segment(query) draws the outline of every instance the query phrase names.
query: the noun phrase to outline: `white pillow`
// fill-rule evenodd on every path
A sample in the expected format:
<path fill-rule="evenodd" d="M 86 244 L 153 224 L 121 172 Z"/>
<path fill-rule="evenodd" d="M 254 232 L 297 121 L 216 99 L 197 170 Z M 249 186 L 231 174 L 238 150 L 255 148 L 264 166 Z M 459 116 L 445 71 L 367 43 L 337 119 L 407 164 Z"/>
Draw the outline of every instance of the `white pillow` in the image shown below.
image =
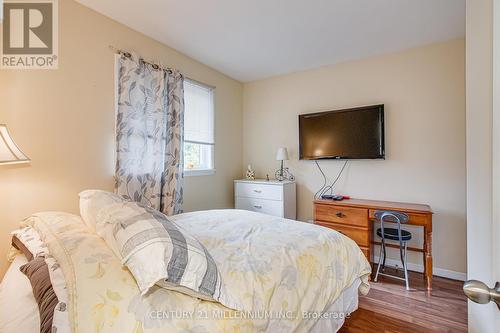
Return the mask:
<path fill-rule="evenodd" d="M 227 292 L 219 270 L 213 258 L 201 243 L 182 228 L 171 221 L 163 213 L 137 203 L 123 200 L 119 203 L 111 203 L 101 207 L 94 218 L 97 232 L 127 267 L 135 278 L 142 295 L 146 294 L 154 285 L 167 289 L 176 291 L 205 300 L 218 302 L 231 309 L 242 310 L 241 303 Z M 90 201 L 91 206 L 95 205 Z"/>
<path fill-rule="evenodd" d="M 18 255 L 11 264 L 0 285 L 0 332 L 7 333 L 34 332 L 40 332 L 40 318 L 38 305 L 34 297 L 31 284 L 29 280 L 19 269 L 22 265 L 26 264 L 28 261 L 23 255 Z"/>
<path fill-rule="evenodd" d="M 109 192 L 101 190 L 86 190 L 79 193 L 80 201 L 80 214 L 82 218 L 85 223 L 91 230 L 95 231 L 96 219 L 98 213 L 101 208 L 122 201 L 122 199 L 116 194 Z"/>

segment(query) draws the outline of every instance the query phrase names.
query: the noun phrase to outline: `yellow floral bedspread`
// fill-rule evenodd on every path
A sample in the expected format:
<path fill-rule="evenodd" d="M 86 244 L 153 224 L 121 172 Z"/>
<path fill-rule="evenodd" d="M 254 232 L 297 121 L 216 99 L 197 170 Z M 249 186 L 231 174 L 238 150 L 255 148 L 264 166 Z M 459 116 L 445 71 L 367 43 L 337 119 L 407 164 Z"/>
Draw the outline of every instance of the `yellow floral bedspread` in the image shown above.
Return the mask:
<path fill-rule="evenodd" d="M 211 210 L 178 215 L 170 218 L 188 231 L 206 246 L 216 262 L 228 290 L 244 304 L 246 311 L 238 312 L 226 308 L 219 304 L 201 300 L 176 292 L 156 287 L 142 298 L 133 277 L 100 237 L 88 229 L 78 216 L 60 212 L 40 213 L 27 219 L 27 223 L 35 227 L 49 247 L 50 252 L 60 264 L 66 279 L 69 298 L 68 306 L 73 332 L 109 332 L 132 333 L 181 332 L 185 333 L 238 332 L 307 332 L 316 322 L 308 314 L 324 312 L 337 298 L 341 292 L 361 278 L 360 293 L 369 292 L 367 280 L 371 269 L 362 252 L 352 240 L 334 231 L 318 226 L 246 211 L 232 210 Z"/>

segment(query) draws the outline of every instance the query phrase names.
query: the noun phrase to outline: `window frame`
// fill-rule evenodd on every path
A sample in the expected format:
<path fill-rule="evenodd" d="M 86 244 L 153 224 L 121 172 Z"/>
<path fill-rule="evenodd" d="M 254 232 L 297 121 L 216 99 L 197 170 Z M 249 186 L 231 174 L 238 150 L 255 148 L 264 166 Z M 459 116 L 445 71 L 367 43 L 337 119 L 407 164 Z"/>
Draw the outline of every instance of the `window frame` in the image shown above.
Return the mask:
<path fill-rule="evenodd" d="M 216 87 L 201 82 L 190 78 L 185 77 L 184 81 L 194 85 L 202 86 L 210 90 L 211 94 L 212 113 L 213 123 L 213 143 L 188 140 L 184 139 L 183 144 L 183 155 L 184 153 L 184 146 L 186 143 L 197 144 L 211 147 L 210 148 L 211 162 L 209 168 L 199 169 L 186 169 L 185 158 L 183 165 L 183 173 L 185 177 L 198 176 L 203 176 L 212 175 L 216 173 L 215 160 L 216 131 L 215 128 L 216 120 L 215 91 Z"/>

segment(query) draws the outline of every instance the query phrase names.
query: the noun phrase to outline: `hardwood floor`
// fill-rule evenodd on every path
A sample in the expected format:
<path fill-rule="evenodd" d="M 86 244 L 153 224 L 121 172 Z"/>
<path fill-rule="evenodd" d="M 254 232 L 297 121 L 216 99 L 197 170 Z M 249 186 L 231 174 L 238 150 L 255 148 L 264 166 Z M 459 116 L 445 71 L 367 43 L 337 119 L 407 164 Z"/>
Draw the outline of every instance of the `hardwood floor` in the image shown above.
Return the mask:
<path fill-rule="evenodd" d="M 428 293 L 421 273 L 410 272 L 410 291 L 405 291 L 404 282 L 386 277 L 379 277 L 378 283 L 372 282 L 370 291 L 367 296 L 360 296 L 359 309 L 348 318 L 340 332 L 344 333 L 359 332 L 396 332 L 400 333 L 413 332 L 467 332 L 467 300 L 462 291 L 463 282 L 438 277 L 434 277 L 432 292 Z M 386 268 L 387 273 L 394 273 L 394 269 Z"/>

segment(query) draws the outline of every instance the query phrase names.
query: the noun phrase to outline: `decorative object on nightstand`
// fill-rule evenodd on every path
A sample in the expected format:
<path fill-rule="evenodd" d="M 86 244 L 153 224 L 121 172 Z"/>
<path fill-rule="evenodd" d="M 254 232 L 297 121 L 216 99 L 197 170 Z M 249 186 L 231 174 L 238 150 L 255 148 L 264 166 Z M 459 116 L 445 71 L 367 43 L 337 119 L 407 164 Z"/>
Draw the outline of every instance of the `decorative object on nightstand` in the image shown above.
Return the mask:
<path fill-rule="evenodd" d="M 15 143 L 9 133 L 6 125 L 0 123 L 0 165 L 13 164 L 29 163 L 30 159 L 23 153 Z"/>
<path fill-rule="evenodd" d="M 249 180 L 254 180 L 255 178 L 255 171 L 251 168 L 253 167 L 249 164 L 247 167 L 246 175 L 246 179 Z"/>
<path fill-rule="evenodd" d="M 289 160 L 289 157 L 288 152 L 286 147 L 280 147 L 277 152 L 276 156 L 276 160 L 280 161 L 280 169 L 276 171 L 275 176 L 275 177 L 278 181 L 282 181 L 287 180 L 294 181 L 295 177 L 289 172 L 289 169 L 284 167 L 284 162 L 285 160 Z"/>
<path fill-rule="evenodd" d="M 263 180 L 235 180 L 235 208 L 240 209 L 253 211 L 290 219 L 296 219 L 296 186 L 295 182 L 286 180 L 282 181 L 261 179 Z"/>
<path fill-rule="evenodd" d="M 290 172 L 288 167 L 284 167 L 283 170 L 282 174 L 281 175 L 281 170 L 277 170 L 276 174 L 275 176 L 278 181 L 288 180 L 291 181 L 295 181 L 295 176 L 292 174 Z"/>

